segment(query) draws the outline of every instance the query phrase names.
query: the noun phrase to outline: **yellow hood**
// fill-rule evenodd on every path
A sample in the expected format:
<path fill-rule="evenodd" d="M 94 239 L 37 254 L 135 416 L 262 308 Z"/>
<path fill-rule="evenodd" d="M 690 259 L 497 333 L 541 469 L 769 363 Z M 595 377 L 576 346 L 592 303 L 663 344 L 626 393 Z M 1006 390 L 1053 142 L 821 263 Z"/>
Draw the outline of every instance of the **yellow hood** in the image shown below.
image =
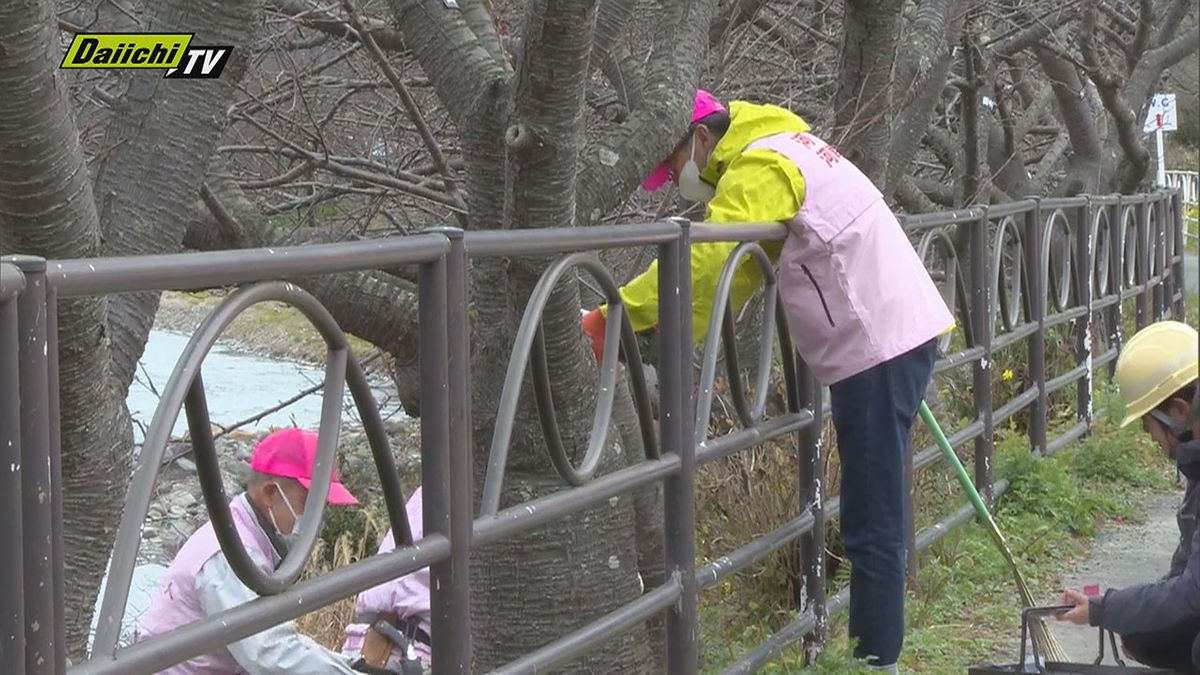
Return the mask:
<path fill-rule="evenodd" d="M 799 133 L 809 131 L 810 127 L 802 118 L 783 108 L 768 104 L 759 105 L 743 101 L 732 101 L 729 106 L 731 125 L 712 152 L 701 176 L 711 183 L 716 184 L 734 158 L 740 155 L 750 143 L 766 137 L 785 132 Z"/>

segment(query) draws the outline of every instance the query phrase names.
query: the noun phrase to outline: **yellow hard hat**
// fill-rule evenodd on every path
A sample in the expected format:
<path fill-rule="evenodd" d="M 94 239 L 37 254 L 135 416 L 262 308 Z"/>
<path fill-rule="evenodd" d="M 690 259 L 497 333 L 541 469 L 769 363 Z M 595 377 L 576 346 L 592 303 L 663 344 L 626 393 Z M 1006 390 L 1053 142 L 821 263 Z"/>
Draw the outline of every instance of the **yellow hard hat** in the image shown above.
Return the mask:
<path fill-rule="evenodd" d="M 1182 388 L 1200 377 L 1200 335 L 1189 325 L 1175 321 L 1161 321 L 1150 325 L 1135 334 L 1125 345 L 1118 359 L 1115 373 L 1118 385 L 1125 403 L 1125 416 L 1120 426 L 1124 427 L 1153 410 Z"/>

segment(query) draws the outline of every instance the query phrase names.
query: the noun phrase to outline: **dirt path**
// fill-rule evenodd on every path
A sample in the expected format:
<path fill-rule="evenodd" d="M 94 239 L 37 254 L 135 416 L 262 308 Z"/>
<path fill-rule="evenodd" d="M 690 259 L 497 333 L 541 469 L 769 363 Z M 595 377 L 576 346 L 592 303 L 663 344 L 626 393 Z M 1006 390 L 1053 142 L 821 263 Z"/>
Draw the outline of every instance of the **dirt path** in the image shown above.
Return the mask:
<path fill-rule="evenodd" d="M 1075 570 L 1064 576 L 1064 585 L 1079 588 L 1087 584 L 1099 584 L 1102 593 L 1109 588 L 1120 588 L 1157 579 L 1167 572 L 1170 559 L 1178 540 L 1178 531 L 1174 515 L 1182 497 L 1181 491 L 1156 497 L 1149 506 L 1145 522 L 1136 524 L 1110 525 L 1101 532 L 1087 558 L 1079 564 Z M 1052 628 L 1055 636 L 1073 661 L 1090 663 L 1098 653 L 1098 633 L 1096 629 L 1080 627 L 1054 622 Z M 1115 663 L 1111 656 L 1110 649 L 1106 649 L 1105 663 Z"/>

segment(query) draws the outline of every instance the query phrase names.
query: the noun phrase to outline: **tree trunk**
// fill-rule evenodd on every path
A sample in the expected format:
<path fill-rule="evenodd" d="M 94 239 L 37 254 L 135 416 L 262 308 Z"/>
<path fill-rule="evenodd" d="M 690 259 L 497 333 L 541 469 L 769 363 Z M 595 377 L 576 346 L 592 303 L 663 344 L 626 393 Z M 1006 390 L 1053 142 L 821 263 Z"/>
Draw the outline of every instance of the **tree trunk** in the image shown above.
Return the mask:
<path fill-rule="evenodd" d="M 891 131 L 892 77 L 903 0 L 846 0 L 844 4 L 844 42 L 839 66 L 837 94 L 835 98 L 835 118 L 844 138 L 839 144 L 841 152 L 883 190 L 887 173 L 888 149 Z"/>
<path fill-rule="evenodd" d="M 30 0 L 0 4 L 0 224 L 0 250 L 58 258 L 95 256 L 100 249 L 99 222 L 89 186 L 82 150 L 59 73 L 54 16 L 45 2 Z M 65 611 L 68 654 L 76 658 L 84 653 L 96 593 L 121 512 L 124 487 L 130 473 L 129 452 L 132 445 L 132 431 L 120 387 L 112 375 L 104 298 L 82 298 L 60 301 L 58 314 L 60 386 L 61 434 L 66 563 Z"/>
<path fill-rule="evenodd" d="M 95 166 L 95 192 L 102 219 L 106 255 L 141 255 L 179 251 L 194 199 L 206 171 L 208 159 L 226 125 L 226 115 L 249 61 L 249 46 L 259 21 L 260 2 L 237 0 L 176 0 L 149 4 L 145 30 L 174 30 L 183 25 L 196 34 L 193 45 L 234 45 L 230 61 L 219 79 L 185 82 L 164 79 L 157 69 L 129 77 L 126 91 L 116 103 L 106 131 L 105 144 L 111 148 Z M 130 385 L 158 307 L 158 292 L 116 295 L 109 299 L 115 373 L 124 388 Z"/>
<path fill-rule="evenodd" d="M 954 60 L 950 49 L 957 43 L 964 21 L 963 0 L 924 0 L 919 7 L 914 27 L 906 37 L 904 54 L 897 92 L 908 99 L 907 103 L 899 108 L 894 120 L 887 160 L 886 187 L 894 192 L 900 189 L 901 179 L 907 172 L 939 102 Z"/>

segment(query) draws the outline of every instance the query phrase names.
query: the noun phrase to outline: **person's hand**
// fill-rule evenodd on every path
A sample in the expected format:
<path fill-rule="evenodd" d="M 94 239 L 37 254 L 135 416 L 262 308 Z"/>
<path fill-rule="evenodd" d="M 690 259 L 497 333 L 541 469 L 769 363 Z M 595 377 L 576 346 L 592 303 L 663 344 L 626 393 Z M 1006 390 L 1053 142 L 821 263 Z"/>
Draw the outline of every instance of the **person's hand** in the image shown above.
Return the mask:
<path fill-rule="evenodd" d="M 590 338 L 592 344 L 592 348 L 597 362 L 602 360 L 604 349 L 604 342 L 606 327 L 606 319 L 603 313 L 598 308 L 586 314 L 582 317 L 582 329 L 584 334 Z"/>
<path fill-rule="evenodd" d="M 1062 595 L 1061 604 L 1066 605 L 1072 605 L 1073 608 L 1056 616 L 1059 621 L 1067 621 L 1078 625 L 1085 626 L 1089 624 L 1089 598 L 1078 590 L 1072 589 L 1066 589 Z"/>

